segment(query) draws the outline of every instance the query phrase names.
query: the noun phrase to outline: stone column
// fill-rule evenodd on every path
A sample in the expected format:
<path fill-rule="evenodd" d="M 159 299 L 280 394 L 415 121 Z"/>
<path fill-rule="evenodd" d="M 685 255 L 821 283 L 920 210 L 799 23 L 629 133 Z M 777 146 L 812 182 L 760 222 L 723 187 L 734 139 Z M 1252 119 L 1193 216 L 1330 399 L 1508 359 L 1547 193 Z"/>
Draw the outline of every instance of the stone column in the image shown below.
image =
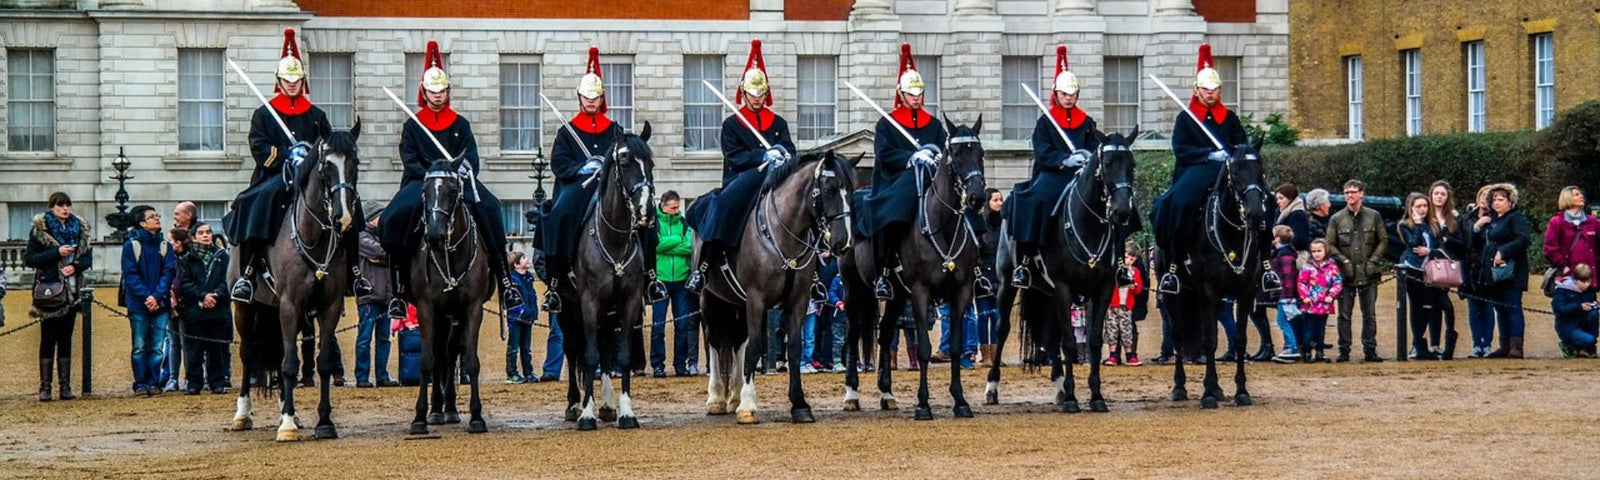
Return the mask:
<path fill-rule="evenodd" d="M 1174 16 L 1195 15 L 1192 0 L 1156 0 L 1154 7 L 1154 14 L 1160 16 Z"/>
<path fill-rule="evenodd" d="M 256 0 L 255 5 L 255 9 L 262 10 L 299 10 L 298 5 L 292 0 Z"/>
<path fill-rule="evenodd" d="M 848 40 L 844 55 L 839 59 L 838 112 L 836 123 L 839 133 L 848 133 L 871 128 L 879 118 L 878 114 L 847 89 L 842 81 L 848 81 L 855 85 L 885 110 L 893 109 L 893 86 L 897 79 L 900 39 L 902 23 L 898 15 L 894 14 L 889 0 L 857 0 L 850 16 Z"/>
<path fill-rule="evenodd" d="M 894 17 L 891 0 L 856 0 L 853 5 L 850 15 L 852 19 L 859 17 Z"/>
<path fill-rule="evenodd" d="M 954 14 L 962 16 L 979 15 L 994 15 L 996 12 L 996 0 L 958 0 L 953 8 Z"/>
<path fill-rule="evenodd" d="M 1058 16 L 1087 15 L 1093 15 L 1096 11 L 1097 0 L 1058 0 L 1054 13 Z"/>

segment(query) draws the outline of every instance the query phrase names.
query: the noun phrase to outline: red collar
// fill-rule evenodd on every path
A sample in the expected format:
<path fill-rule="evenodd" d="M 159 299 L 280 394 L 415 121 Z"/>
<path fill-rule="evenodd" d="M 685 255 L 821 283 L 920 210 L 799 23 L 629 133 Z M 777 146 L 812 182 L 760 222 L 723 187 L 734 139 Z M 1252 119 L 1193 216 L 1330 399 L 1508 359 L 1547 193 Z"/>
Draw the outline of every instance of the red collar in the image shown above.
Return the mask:
<path fill-rule="evenodd" d="M 747 107 L 739 109 L 739 113 L 746 121 L 755 126 L 757 130 L 765 132 L 769 128 L 770 128 L 775 120 L 775 115 L 770 108 L 764 108 L 759 111 L 753 111 Z"/>
<path fill-rule="evenodd" d="M 1071 130 L 1076 129 L 1081 126 L 1088 117 L 1087 114 L 1075 106 L 1071 110 L 1063 108 L 1058 104 L 1051 107 L 1050 111 L 1050 115 L 1056 124 L 1067 130 Z"/>
<path fill-rule="evenodd" d="M 457 113 L 447 105 L 441 110 L 436 112 L 430 108 L 423 108 L 416 114 L 423 126 L 432 131 L 442 131 L 450 127 L 455 122 L 458 117 Z"/>
<path fill-rule="evenodd" d="M 1213 121 L 1219 125 L 1225 122 L 1228 113 L 1227 109 L 1220 100 L 1209 108 L 1205 107 L 1196 96 L 1192 96 L 1189 105 L 1190 111 L 1197 117 L 1204 120 L 1209 112 Z"/>
<path fill-rule="evenodd" d="M 298 115 L 306 113 L 311 108 L 312 104 L 310 100 L 303 95 L 291 97 L 281 94 L 277 94 L 269 103 L 275 110 L 284 115 Z"/>
<path fill-rule="evenodd" d="M 913 111 L 906 107 L 900 106 L 890 113 L 896 122 L 907 128 L 918 129 L 925 127 L 931 122 L 932 117 L 927 111 L 920 109 Z"/>
<path fill-rule="evenodd" d="M 612 122 L 603 112 L 592 115 L 584 112 L 580 112 L 575 116 L 571 122 L 575 128 L 586 133 L 593 134 L 599 134 L 606 131 L 611 126 Z"/>

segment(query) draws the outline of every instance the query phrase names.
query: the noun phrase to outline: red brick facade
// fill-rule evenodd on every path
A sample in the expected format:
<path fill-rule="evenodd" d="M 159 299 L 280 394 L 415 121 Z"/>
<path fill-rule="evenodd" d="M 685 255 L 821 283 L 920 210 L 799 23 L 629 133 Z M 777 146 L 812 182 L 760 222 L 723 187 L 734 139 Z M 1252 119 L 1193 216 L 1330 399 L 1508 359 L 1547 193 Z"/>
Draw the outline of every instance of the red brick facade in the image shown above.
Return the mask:
<path fill-rule="evenodd" d="M 319 16 L 342 17 L 444 17 L 467 18 L 620 19 L 696 20 L 747 20 L 750 16 L 749 1 L 727 0 L 708 1 L 700 0 L 658 0 L 642 1 L 598 0 L 575 1 L 571 0 L 484 0 L 474 1 L 440 0 L 375 1 L 369 0 L 298 0 L 297 4 L 304 10 L 313 12 Z M 841 3 L 835 0 L 807 2 L 806 3 L 826 4 Z M 845 1 L 847 11 L 850 1 Z"/>
<path fill-rule="evenodd" d="M 1191 0 L 1197 13 L 1201 15 L 1207 22 L 1218 23 L 1254 23 L 1256 19 L 1256 2 L 1239 0 Z"/>
<path fill-rule="evenodd" d="M 843 21 L 847 20 L 854 2 L 853 0 L 785 0 L 785 18 L 789 20 L 812 20 Z"/>

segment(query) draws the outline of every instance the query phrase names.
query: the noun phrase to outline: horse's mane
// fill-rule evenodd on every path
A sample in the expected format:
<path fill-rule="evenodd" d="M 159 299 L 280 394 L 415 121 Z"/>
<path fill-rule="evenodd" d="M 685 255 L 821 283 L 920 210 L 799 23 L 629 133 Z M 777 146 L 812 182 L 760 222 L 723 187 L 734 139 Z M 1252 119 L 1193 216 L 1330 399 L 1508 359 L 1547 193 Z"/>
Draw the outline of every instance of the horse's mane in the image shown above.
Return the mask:
<path fill-rule="evenodd" d="M 356 137 L 347 130 L 336 130 L 325 140 L 330 151 L 345 153 L 347 155 L 356 155 L 358 151 Z"/>
<path fill-rule="evenodd" d="M 646 140 L 635 134 L 631 133 L 625 133 L 622 138 L 622 142 L 634 156 L 644 161 L 653 168 L 653 152 Z"/>
<path fill-rule="evenodd" d="M 846 185 L 854 186 L 854 169 L 842 155 L 830 151 L 828 152 L 814 152 L 802 154 L 799 160 L 787 162 L 778 166 L 768 165 L 762 188 L 762 191 L 769 191 L 777 188 L 792 175 L 801 169 L 801 165 L 817 161 L 822 161 L 824 170 L 831 171 L 844 180 Z"/>

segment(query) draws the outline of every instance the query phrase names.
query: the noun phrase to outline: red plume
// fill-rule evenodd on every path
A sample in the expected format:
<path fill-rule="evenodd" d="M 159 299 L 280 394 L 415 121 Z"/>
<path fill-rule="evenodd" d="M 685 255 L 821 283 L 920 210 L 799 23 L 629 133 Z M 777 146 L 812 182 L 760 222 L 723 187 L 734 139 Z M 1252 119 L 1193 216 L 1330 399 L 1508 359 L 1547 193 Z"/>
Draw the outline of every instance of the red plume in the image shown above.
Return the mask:
<path fill-rule="evenodd" d="M 758 69 L 765 75 L 767 72 L 764 63 L 764 59 L 761 48 L 762 42 L 758 39 L 753 39 L 751 49 L 744 72 L 746 73 L 753 68 Z M 769 80 L 769 89 L 765 104 L 768 106 L 773 106 L 773 98 L 770 87 L 770 77 Z M 742 105 L 744 95 L 740 94 L 736 96 L 735 103 Z M 744 73 L 742 73 L 740 79 L 742 84 Z"/>
<path fill-rule="evenodd" d="M 433 40 L 429 40 L 427 44 L 424 62 L 422 69 L 423 74 L 429 69 L 435 67 L 443 69 L 444 65 L 437 41 Z M 419 82 L 418 89 L 418 106 L 426 106 L 427 104 L 424 94 L 425 91 Z"/>
<path fill-rule="evenodd" d="M 600 66 L 600 54 L 597 47 L 591 47 L 589 50 L 589 58 L 585 73 L 592 73 L 602 78 L 603 79 Z"/>
<path fill-rule="evenodd" d="M 1068 70 L 1068 64 L 1067 47 L 1064 45 L 1059 45 L 1056 50 L 1056 63 L 1055 76 L 1059 76 L 1063 72 Z"/>
<path fill-rule="evenodd" d="M 896 85 L 894 98 L 896 108 L 902 107 L 903 102 L 899 94 L 899 88 L 898 84 L 900 77 L 904 75 L 907 71 L 916 69 L 915 63 L 911 53 L 911 48 L 909 44 L 903 42 L 900 51 L 899 71 L 894 80 Z"/>
<path fill-rule="evenodd" d="M 1196 73 L 1206 68 L 1214 68 L 1214 62 L 1209 43 L 1202 43 L 1199 48 L 1199 58 Z"/>
<path fill-rule="evenodd" d="M 284 32 L 284 41 L 279 58 L 292 57 L 303 61 L 296 39 L 296 32 L 291 28 L 286 28 Z M 309 82 L 307 81 L 302 86 L 302 96 L 309 96 Z M 274 85 L 274 93 L 282 93 L 281 88 L 275 78 Z"/>

